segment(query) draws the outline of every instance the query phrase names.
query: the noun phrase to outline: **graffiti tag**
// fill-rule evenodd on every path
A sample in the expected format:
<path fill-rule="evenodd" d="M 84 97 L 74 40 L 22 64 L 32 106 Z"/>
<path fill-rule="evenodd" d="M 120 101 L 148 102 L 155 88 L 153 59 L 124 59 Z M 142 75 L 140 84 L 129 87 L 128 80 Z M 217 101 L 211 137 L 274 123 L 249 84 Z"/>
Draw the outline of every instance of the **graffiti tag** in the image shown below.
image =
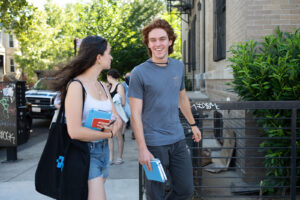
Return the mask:
<path fill-rule="evenodd" d="M 5 118 L 6 116 L 6 119 L 9 119 L 9 114 L 8 110 L 9 106 L 8 102 L 8 98 L 4 97 L 1 99 L 0 100 L 0 104 L 3 108 L 3 113 Z"/>
<path fill-rule="evenodd" d="M 210 102 L 208 103 L 196 103 L 191 106 L 193 108 L 196 110 L 199 109 L 205 109 L 209 110 L 215 108 L 217 110 L 219 110 L 220 109 L 218 105 L 216 103 L 212 103 Z"/>
<path fill-rule="evenodd" d="M 12 87 L 7 86 L 1 90 L 3 91 L 3 96 L 9 97 L 12 103 L 14 100 L 14 88 Z"/>
<path fill-rule="evenodd" d="M 0 130 L 0 140 L 8 141 L 13 144 L 17 143 L 16 142 L 16 139 L 13 133 L 7 132 L 9 131 L 4 131 Z"/>

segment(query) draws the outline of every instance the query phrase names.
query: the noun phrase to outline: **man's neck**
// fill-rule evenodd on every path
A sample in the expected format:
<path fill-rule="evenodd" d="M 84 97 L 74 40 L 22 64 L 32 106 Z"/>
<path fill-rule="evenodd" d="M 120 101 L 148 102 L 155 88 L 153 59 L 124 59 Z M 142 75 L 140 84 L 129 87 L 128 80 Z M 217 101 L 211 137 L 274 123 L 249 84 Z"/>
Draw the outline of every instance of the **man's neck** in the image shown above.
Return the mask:
<path fill-rule="evenodd" d="M 151 57 L 153 58 L 151 58 L 153 63 L 159 66 L 166 66 L 168 63 L 169 62 L 168 57 L 162 59 L 158 59 Z"/>

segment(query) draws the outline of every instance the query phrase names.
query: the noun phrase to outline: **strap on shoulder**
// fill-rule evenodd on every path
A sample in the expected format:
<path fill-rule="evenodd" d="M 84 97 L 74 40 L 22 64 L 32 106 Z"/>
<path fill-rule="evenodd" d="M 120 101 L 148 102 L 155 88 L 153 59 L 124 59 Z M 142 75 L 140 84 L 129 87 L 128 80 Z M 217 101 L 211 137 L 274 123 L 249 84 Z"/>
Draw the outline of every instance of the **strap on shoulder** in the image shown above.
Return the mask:
<path fill-rule="evenodd" d="M 72 79 L 69 84 L 74 81 L 79 82 L 81 84 L 82 88 L 82 96 L 83 104 L 82 111 L 84 109 L 85 97 L 86 91 L 82 83 L 79 79 Z"/>
<path fill-rule="evenodd" d="M 108 95 L 107 92 L 105 88 L 101 82 L 102 81 L 99 82 L 103 89 L 108 99 Z"/>
<path fill-rule="evenodd" d="M 117 93 L 118 86 L 122 83 L 118 83 L 115 88 L 113 92 L 116 92 Z"/>
<path fill-rule="evenodd" d="M 61 100 L 61 105 L 57 119 L 57 122 L 63 123 L 65 114 L 65 98 L 62 102 Z M 77 79 L 71 79 L 67 86 L 68 89 L 69 84 L 74 81 L 76 81 L 80 83 L 82 87 L 82 98 L 83 102 L 82 111 L 84 110 L 85 97 L 86 91 L 81 81 Z"/>

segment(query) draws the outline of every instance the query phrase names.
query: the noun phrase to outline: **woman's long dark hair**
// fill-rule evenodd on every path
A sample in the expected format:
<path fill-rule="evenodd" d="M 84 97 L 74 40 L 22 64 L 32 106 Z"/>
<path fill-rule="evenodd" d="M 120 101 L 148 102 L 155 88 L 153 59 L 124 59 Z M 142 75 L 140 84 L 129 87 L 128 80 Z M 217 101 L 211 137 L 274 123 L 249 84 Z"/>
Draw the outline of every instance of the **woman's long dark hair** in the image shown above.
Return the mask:
<path fill-rule="evenodd" d="M 54 90 L 62 92 L 61 93 L 61 100 L 64 100 L 66 95 L 67 90 L 67 86 L 70 80 L 81 74 L 91 67 L 93 65 L 94 65 L 98 54 L 103 55 L 106 49 L 107 49 L 107 45 L 108 43 L 106 39 L 99 36 L 87 36 L 87 37 L 83 39 L 77 56 L 63 67 L 62 69 L 55 73 L 55 76 L 57 80 L 52 86 Z"/>

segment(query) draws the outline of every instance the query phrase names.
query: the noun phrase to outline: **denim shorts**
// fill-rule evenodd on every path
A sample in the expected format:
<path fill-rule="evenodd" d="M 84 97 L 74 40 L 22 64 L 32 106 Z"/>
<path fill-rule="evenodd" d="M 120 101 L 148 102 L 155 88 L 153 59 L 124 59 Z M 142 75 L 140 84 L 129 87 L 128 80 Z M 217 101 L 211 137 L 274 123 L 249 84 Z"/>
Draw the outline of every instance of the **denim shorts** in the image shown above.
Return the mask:
<path fill-rule="evenodd" d="M 89 142 L 88 145 L 90 152 L 90 162 L 89 175 L 88 180 L 101 176 L 104 178 L 106 178 L 108 177 L 109 157 L 109 153 L 108 140 L 106 139 L 101 142 Z"/>

